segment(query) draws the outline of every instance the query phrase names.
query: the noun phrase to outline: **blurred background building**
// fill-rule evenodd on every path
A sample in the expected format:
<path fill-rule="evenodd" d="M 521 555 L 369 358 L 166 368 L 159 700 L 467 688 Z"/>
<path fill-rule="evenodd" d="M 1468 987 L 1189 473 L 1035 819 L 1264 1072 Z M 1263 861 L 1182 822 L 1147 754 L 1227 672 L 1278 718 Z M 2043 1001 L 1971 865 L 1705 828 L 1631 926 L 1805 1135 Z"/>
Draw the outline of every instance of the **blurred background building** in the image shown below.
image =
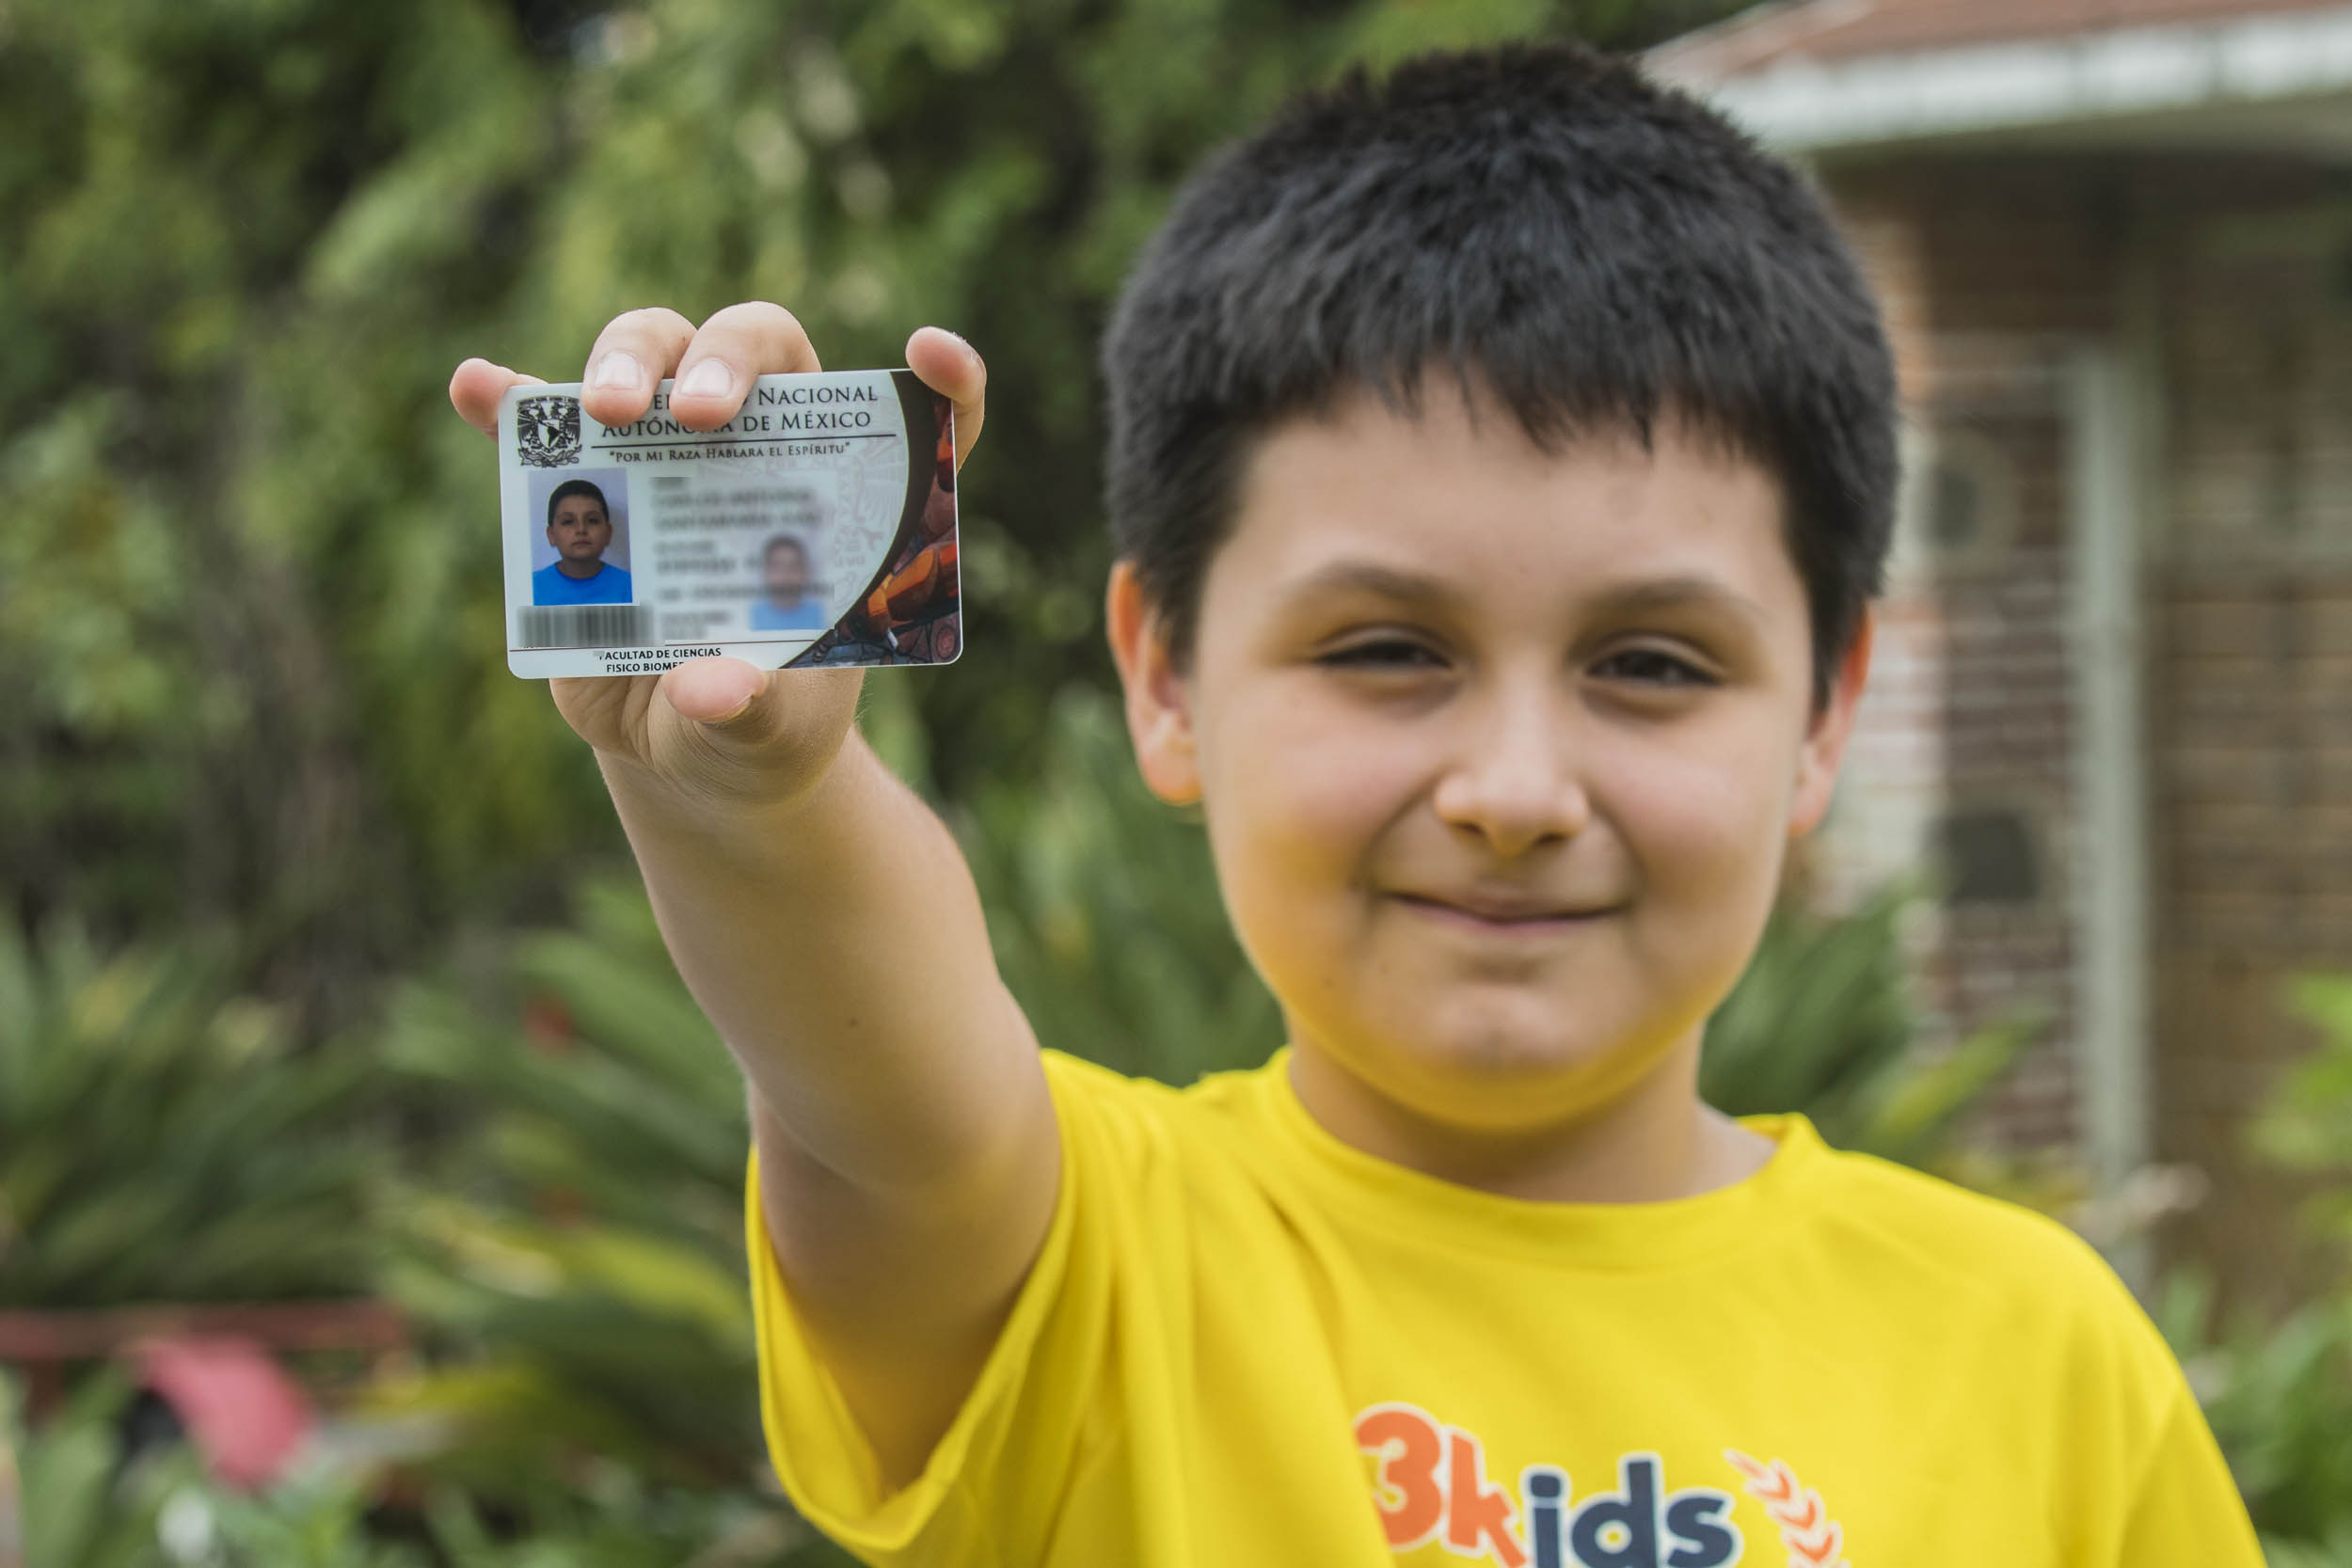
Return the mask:
<path fill-rule="evenodd" d="M 1888 307 L 1913 423 L 1904 536 L 1830 863 L 1859 881 L 1940 856 L 1948 878 L 1928 962 L 1938 1010 L 1962 1029 L 2026 999 L 2044 999 L 2058 1026 L 2003 1087 L 1991 1119 L 2014 1143 L 2075 1150 L 2109 1189 L 2153 1161 L 2194 1165 L 2213 1185 L 2171 1233 L 2180 1250 L 2214 1261 L 2235 1290 L 2279 1296 L 2294 1250 L 2283 1192 L 2247 1151 L 2247 1119 L 2304 1033 L 2284 1011 L 2285 979 L 2300 970 L 2352 964 L 2352 8 L 2306 0 L 1811 0 L 1759 8 L 1654 52 L 1659 72 L 1701 88 L 1771 143 L 1809 162 L 1836 198 Z"/>

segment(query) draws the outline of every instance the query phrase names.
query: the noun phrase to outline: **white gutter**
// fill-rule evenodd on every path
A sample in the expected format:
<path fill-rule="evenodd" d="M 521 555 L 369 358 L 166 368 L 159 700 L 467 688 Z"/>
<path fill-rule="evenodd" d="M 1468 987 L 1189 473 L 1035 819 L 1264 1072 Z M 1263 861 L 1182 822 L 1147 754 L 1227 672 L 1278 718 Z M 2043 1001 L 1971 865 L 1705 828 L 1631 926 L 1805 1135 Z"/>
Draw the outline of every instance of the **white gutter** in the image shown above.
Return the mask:
<path fill-rule="evenodd" d="M 1968 46 L 1880 55 L 1827 64 L 1798 57 L 1721 82 L 1681 78 L 1769 145 L 1798 151 L 2305 97 L 2352 88 L 2352 6 L 2212 23 L 2130 27 L 2037 41 Z"/>
<path fill-rule="evenodd" d="M 2074 781 L 2076 847 L 2073 871 L 2076 1060 L 2082 1090 L 2084 1144 L 2097 1194 L 2113 1201 L 2126 1194 L 2150 1163 L 2152 1135 L 2148 1053 L 2150 1031 L 2149 835 L 2142 687 L 2143 639 L 2139 597 L 2142 520 L 2150 498 L 2139 492 L 2149 432 L 2139 427 L 2151 412 L 2128 352 L 2086 346 L 2073 364 L 2069 438 L 2070 656 L 2074 673 Z M 2121 1238 L 2126 1244 L 2111 1259 L 2136 1287 L 2147 1285 L 2145 1236 Z"/>

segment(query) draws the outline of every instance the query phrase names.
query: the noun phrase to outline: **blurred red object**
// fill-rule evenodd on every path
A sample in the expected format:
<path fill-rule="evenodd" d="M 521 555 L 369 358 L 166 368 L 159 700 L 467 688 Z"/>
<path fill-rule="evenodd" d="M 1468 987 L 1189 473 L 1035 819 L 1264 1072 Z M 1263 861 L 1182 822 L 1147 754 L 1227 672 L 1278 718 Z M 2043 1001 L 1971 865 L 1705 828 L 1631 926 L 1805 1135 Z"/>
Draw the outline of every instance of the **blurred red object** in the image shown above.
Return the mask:
<path fill-rule="evenodd" d="M 25 1379 L 29 1416 L 36 1426 L 63 1403 L 66 1368 L 73 1362 L 126 1356 L 145 1341 L 230 1338 L 262 1345 L 274 1354 L 352 1349 L 373 1354 L 379 1374 L 398 1365 L 409 1352 L 409 1335 L 404 1314 L 386 1302 L 359 1299 L 257 1304 L 151 1305 L 120 1308 L 0 1311 L 0 1367 L 17 1369 Z"/>
<path fill-rule="evenodd" d="M 565 1054 L 577 1045 L 575 1025 L 569 1010 L 562 1002 L 550 997 L 538 997 L 528 1003 L 523 1009 L 523 1027 L 526 1039 L 536 1049 L 554 1054 Z"/>
<path fill-rule="evenodd" d="M 236 1336 L 183 1336 L 144 1340 L 133 1351 L 141 1381 L 171 1407 L 214 1476 L 226 1484 L 252 1491 L 281 1475 L 314 1424 L 314 1413 L 305 1393 L 257 1340 Z"/>

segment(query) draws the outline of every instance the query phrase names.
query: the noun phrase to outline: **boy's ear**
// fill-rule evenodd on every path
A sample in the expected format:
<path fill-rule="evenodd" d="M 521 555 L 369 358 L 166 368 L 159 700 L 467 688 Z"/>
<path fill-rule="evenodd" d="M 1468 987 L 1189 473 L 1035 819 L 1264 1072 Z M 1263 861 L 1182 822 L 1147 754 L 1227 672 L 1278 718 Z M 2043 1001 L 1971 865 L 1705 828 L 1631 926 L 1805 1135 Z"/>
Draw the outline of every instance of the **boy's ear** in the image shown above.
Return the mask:
<path fill-rule="evenodd" d="M 1815 709 L 1801 751 L 1789 817 L 1789 832 L 1792 838 L 1811 832 L 1826 814 L 1833 797 L 1839 764 L 1853 724 L 1868 672 L 1875 631 L 1875 608 L 1866 604 L 1852 639 L 1839 664 L 1826 700 Z"/>
<path fill-rule="evenodd" d="M 1131 562 L 1121 560 L 1113 565 L 1106 594 L 1106 625 L 1112 652 L 1123 686 L 1125 714 L 1142 778 L 1154 795 L 1172 805 L 1197 804 L 1201 795 L 1188 690 L 1168 652 L 1161 619 L 1153 610 Z"/>

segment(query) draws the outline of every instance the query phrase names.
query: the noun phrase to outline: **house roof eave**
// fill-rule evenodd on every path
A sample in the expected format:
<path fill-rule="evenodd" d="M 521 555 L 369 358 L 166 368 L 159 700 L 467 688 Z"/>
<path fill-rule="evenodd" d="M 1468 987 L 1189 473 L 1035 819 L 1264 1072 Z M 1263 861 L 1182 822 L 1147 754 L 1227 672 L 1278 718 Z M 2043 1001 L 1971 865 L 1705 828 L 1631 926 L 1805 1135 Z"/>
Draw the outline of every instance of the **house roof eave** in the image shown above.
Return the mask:
<path fill-rule="evenodd" d="M 2352 94 L 2352 4 L 2208 23 L 2125 27 L 2062 38 L 1880 54 L 1833 61 L 1813 60 L 1792 52 L 1768 67 L 1718 80 L 1677 78 L 1673 53 L 1651 56 L 1659 75 L 1705 96 L 1762 140 L 1787 151 L 1822 153 L 1952 137 L 2082 129 L 2101 122 L 2195 117 L 2211 111 Z M 1792 25 L 1807 7 L 1787 12 Z"/>

